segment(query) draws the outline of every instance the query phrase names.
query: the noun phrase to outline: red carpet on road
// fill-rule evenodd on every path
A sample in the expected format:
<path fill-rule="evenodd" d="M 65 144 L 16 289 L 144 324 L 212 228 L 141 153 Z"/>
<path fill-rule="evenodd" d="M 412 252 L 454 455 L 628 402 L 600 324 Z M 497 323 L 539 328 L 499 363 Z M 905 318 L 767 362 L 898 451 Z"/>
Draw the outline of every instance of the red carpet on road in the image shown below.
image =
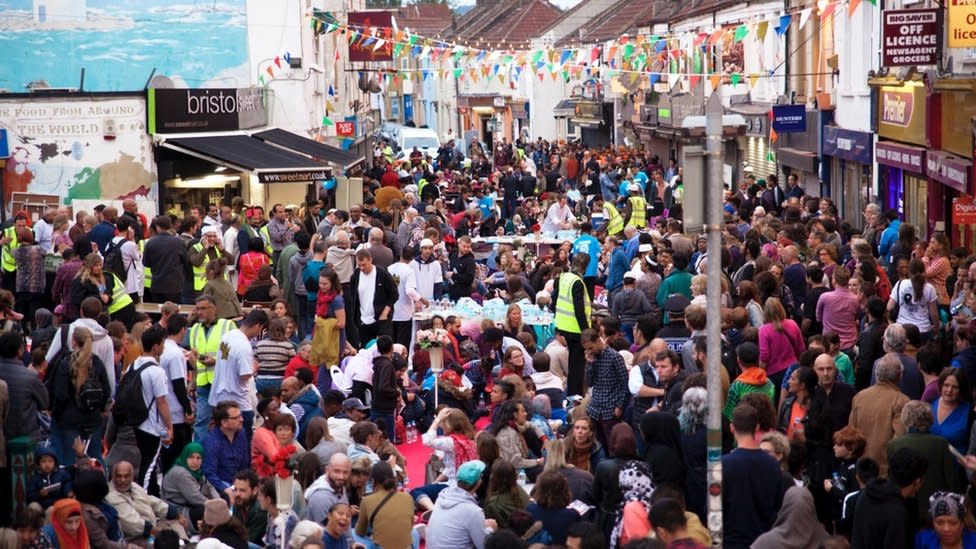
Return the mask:
<path fill-rule="evenodd" d="M 416 442 L 397 445 L 398 450 L 402 453 L 407 463 L 407 472 L 409 480 L 407 488 L 410 489 L 425 485 L 425 472 L 427 462 L 432 452 L 431 449 L 423 445 L 419 433 Z M 489 423 L 488 418 L 485 417 L 480 419 L 476 424 L 476 430 L 480 432 L 488 427 Z"/>

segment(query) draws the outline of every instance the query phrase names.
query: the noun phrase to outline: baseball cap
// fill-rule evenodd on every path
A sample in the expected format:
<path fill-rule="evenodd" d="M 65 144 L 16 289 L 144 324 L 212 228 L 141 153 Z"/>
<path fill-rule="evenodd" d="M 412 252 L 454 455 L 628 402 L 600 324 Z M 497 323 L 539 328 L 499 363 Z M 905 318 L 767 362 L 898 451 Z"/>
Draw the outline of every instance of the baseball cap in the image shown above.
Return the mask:
<path fill-rule="evenodd" d="M 370 410 L 363 403 L 360 399 L 355 397 L 351 397 L 344 400 L 342 404 L 342 409 L 344 410 L 353 409 L 361 411 Z"/>
<path fill-rule="evenodd" d="M 457 480 L 467 485 L 472 486 L 476 484 L 481 478 L 483 473 L 486 468 L 486 464 L 480 460 L 471 460 L 461 465 L 457 471 Z"/>
<path fill-rule="evenodd" d="M 689 298 L 683 294 L 672 294 L 667 299 L 665 303 L 665 309 L 670 313 L 683 313 L 686 307 L 690 305 L 691 302 Z"/>
<path fill-rule="evenodd" d="M 641 253 L 645 253 L 652 252 L 653 248 L 652 244 L 640 244 L 638 248 L 638 252 Z"/>

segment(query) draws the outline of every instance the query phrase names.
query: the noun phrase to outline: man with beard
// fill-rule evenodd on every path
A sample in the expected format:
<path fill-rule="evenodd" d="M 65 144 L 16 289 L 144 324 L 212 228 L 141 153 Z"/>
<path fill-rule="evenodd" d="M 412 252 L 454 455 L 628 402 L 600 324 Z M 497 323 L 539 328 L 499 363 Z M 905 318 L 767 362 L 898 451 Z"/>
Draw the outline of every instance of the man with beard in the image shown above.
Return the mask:
<path fill-rule="evenodd" d="M 235 475 L 233 485 L 234 490 L 233 505 L 233 517 L 237 519 L 246 527 L 248 535 L 248 542 L 260 545 L 267 529 L 267 513 L 262 511 L 258 499 L 259 478 L 254 471 L 247 469 L 239 472 Z"/>
<path fill-rule="evenodd" d="M 351 462 L 345 453 L 336 453 L 330 459 L 324 476 L 320 477 L 306 490 L 304 494 L 308 504 L 305 517 L 318 523 L 322 523 L 333 505 L 337 503 L 349 503 L 347 486 L 351 471 Z M 359 511 L 354 509 L 354 513 Z"/>

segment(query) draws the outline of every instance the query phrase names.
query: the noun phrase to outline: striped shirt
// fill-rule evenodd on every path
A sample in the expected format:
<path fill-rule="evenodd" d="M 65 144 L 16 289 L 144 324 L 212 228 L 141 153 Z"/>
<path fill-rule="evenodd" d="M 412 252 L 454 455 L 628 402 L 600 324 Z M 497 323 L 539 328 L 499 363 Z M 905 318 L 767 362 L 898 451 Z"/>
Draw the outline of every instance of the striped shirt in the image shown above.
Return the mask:
<path fill-rule="evenodd" d="M 269 339 L 264 339 L 257 343 L 254 354 L 259 365 L 258 376 L 264 376 L 283 377 L 288 363 L 296 354 L 294 346 L 290 341 L 277 341 Z"/>

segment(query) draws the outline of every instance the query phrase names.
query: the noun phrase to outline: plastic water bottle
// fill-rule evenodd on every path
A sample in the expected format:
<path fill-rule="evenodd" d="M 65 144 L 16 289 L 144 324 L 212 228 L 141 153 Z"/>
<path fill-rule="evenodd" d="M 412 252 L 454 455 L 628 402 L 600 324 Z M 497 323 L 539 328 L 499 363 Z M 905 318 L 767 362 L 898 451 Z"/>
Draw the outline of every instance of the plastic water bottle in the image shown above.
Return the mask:
<path fill-rule="evenodd" d="M 518 479 L 517 481 L 519 485 L 520 486 L 524 488 L 527 484 L 528 483 L 527 476 L 524 469 L 519 469 L 518 475 Z"/>
<path fill-rule="evenodd" d="M 417 430 L 414 422 L 408 422 L 406 429 L 406 440 L 408 444 L 412 444 L 412 443 L 416 442 L 417 436 Z"/>
<path fill-rule="evenodd" d="M 150 535 L 149 535 L 147 539 L 147 549 L 152 549 L 154 546 L 154 536 Z"/>

